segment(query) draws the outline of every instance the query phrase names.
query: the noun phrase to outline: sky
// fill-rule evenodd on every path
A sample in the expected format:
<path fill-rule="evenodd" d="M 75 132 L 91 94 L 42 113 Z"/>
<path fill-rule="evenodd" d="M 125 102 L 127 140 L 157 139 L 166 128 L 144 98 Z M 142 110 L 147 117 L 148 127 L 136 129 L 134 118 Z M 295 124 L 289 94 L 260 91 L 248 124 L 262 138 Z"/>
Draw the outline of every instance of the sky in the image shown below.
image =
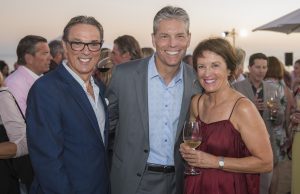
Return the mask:
<path fill-rule="evenodd" d="M 19 41 L 22 37 L 31 34 L 43 36 L 49 41 L 61 36 L 64 27 L 71 18 L 78 15 L 86 15 L 95 17 L 104 27 L 104 46 L 111 48 L 113 44 L 113 40 L 122 35 L 127 34 L 134 36 L 139 42 L 141 47 L 152 47 L 151 37 L 154 15 L 163 7 L 167 5 L 179 6 L 186 10 L 190 17 L 191 44 L 187 52 L 191 53 L 198 43 L 202 40 L 211 37 L 219 36 L 225 31 L 229 31 L 235 28 L 237 32 L 243 29 L 249 33 L 247 37 L 236 36 L 236 46 L 244 49 L 247 54 L 246 59 L 252 54 L 256 52 L 262 52 L 269 56 L 275 56 L 284 62 L 284 53 L 293 51 L 294 61 L 300 58 L 300 33 L 296 33 L 287 35 L 281 33 L 266 31 L 260 31 L 252 32 L 253 29 L 278 18 L 299 8 L 299 0 L 253 0 L 249 1 L 241 0 L 228 0 L 224 1 L 220 0 L 111 0 L 107 1 L 101 0 L 28 0 L 24 1 L 16 0 L 2 0 L 0 8 L 0 60 L 4 60 L 12 67 L 13 63 L 17 60 L 16 54 L 16 48 Z M 232 37 L 228 37 L 228 41 L 232 41 Z M 247 60 L 244 65 L 247 67 Z"/>

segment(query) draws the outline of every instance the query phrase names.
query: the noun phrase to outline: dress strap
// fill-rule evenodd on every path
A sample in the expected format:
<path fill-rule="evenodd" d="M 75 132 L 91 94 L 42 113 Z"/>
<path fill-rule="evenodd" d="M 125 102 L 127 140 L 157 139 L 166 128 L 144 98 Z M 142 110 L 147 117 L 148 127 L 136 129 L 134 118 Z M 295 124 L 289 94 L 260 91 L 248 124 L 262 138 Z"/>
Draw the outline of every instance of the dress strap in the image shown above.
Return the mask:
<path fill-rule="evenodd" d="M 230 120 L 231 117 L 235 107 L 237 103 L 240 99 L 245 98 L 244 95 L 243 97 L 239 97 L 236 101 L 233 107 L 230 115 L 228 120 Z"/>
<path fill-rule="evenodd" d="M 198 115 L 199 119 L 200 118 L 199 113 L 200 112 L 199 109 L 199 104 L 200 100 L 203 95 L 201 94 L 198 99 L 197 105 Z"/>

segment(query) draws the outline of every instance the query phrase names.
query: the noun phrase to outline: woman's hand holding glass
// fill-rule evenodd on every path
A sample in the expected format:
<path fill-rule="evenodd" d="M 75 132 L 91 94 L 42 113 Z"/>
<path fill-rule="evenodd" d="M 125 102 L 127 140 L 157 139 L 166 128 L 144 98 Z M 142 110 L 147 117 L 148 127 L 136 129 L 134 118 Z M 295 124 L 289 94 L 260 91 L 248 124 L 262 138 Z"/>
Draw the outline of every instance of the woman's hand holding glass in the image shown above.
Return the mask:
<path fill-rule="evenodd" d="M 183 140 L 185 144 L 193 150 L 199 146 L 201 144 L 202 140 L 202 135 L 201 126 L 199 126 L 198 122 L 194 121 L 189 121 L 185 122 L 183 130 Z M 186 168 L 185 173 L 185 174 L 192 175 L 196 175 L 200 173 L 199 170 L 200 169 L 196 169 L 192 166 L 188 168 Z"/>
<path fill-rule="evenodd" d="M 218 157 L 202 151 L 201 150 L 197 150 L 190 148 L 187 144 L 183 143 L 180 146 L 180 150 L 179 150 L 181 154 L 184 159 L 190 166 L 202 168 L 219 168 L 218 164 L 219 160 L 219 157 Z"/>

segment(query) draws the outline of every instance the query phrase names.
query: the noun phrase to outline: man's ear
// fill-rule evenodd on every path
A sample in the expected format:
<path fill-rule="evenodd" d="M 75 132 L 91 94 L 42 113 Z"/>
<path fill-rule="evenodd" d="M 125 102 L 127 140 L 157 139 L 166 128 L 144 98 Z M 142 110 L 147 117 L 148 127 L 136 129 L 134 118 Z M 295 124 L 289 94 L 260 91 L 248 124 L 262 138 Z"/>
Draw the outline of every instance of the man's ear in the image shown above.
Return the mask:
<path fill-rule="evenodd" d="M 32 55 L 28 53 L 27 52 L 24 56 L 25 61 L 26 65 L 28 65 L 32 64 L 33 60 L 33 55 Z"/>

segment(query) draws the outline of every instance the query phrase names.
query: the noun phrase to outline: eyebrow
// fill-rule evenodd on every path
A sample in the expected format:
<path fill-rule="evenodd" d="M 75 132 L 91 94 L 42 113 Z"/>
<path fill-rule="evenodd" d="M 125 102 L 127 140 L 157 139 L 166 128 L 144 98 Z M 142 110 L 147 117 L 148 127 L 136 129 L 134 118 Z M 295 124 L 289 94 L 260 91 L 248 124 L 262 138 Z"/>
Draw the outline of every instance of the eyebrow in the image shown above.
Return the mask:
<path fill-rule="evenodd" d="M 99 43 L 102 41 L 98 40 L 92 40 L 89 42 L 85 42 L 77 38 L 76 37 L 75 39 L 71 41 L 75 41 L 85 43 Z"/>

